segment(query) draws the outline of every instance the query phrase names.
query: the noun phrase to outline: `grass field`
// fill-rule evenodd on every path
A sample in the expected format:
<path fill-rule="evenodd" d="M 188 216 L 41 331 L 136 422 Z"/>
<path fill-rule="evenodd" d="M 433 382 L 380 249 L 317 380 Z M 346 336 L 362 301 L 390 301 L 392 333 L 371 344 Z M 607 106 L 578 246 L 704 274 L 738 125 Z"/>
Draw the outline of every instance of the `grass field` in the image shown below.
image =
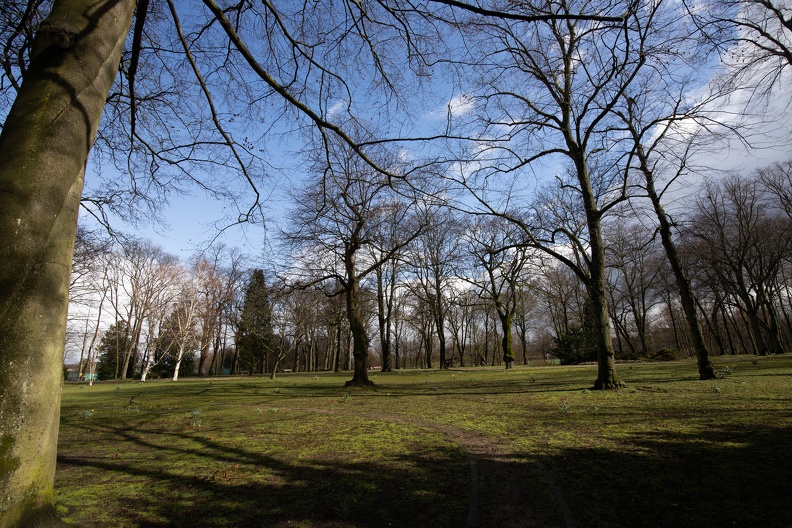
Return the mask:
<path fill-rule="evenodd" d="M 178 526 L 211 527 L 528 527 L 532 526 L 625 527 L 791 527 L 792 518 L 792 355 L 768 358 L 736 357 L 713 358 L 724 379 L 701 382 L 693 361 L 621 364 L 617 369 L 629 387 L 620 391 L 591 392 L 596 367 L 530 366 L 504 370 L 490 368 L 442 371 L 407 371 L 373 374 L 376 389 L 344 389 L 348 374 L 287 374 L 275 381 L 256 377 L 64 386 L 56 493 L 64 520 L 86 526 L 139 527 Z"/>

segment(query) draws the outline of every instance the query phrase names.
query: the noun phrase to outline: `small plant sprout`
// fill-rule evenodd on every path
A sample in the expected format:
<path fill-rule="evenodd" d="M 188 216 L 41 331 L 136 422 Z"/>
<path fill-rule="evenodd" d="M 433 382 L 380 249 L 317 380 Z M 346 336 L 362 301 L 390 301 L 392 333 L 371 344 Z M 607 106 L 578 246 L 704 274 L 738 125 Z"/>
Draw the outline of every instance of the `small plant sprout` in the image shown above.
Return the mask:
<path fill-rule="evenodd" d="M 560 407 L 561 412 L 565 413 L 569 413 L 570 411 L 570 407 L 568 403 L 566 402 L 564 402 Z"/>
<path fill-rule="evenodd" d="M 711 392 L 717 394 L 718 394 L 722 391 L 721 390 L 720 386 L 716 385 L 712 385 L 711 388 Z"/>
<path fill-rule="evenodd" d="M 354 498 L 347 495 L 341 496 L 338 501 L 338 506 L 336 509 L 342 519 L 348 519 L 351 513 L 352 505 L 356 502 Z"/>
<path fill-rule="evenodd" d="M 202 423 L 201 416 L 202 414 L 200 409 L 193 409 L 190 414 L 191 418 L 190 426 L 193 427 L 200 427 Z"/>
<path fill-rule="evenodd" d="M 91 417 L 93 415 L 94 411 L 93 409 L 88 409 L 90 410 L 85 410 L 81 412 L 80 412 L 79 416 L 84 419 Z"/>

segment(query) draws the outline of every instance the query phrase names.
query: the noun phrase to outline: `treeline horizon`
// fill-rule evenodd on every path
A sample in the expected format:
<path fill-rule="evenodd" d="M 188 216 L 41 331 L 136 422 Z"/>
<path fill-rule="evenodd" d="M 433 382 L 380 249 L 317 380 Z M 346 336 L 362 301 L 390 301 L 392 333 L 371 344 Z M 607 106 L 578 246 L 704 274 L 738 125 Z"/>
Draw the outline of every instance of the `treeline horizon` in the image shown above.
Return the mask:
<path fill-rule="evenodd" d="M 172 376 L 179 351 L 184 356 L 180 375 L 263 374 L 278 371 L 353 371 L 352 337 L 339 281 L 326 271 L 334 264 L 315 265 L 327 256 L 318 239 L 312 256 L 309 244 L 301 244 L 289 267 L 266 271 L 247 264 L 239 251 L 220 246 L 184 262 L 144 240 L 112 240 L 82 229 L 75 254 L 68 343 L 73 360 L 78 354 L 81 375 L 98 367 L 102 380 Z M 506 222 L 486 221 L 436 205 L 425 217 L 417 235 L 382 260 L 374 249 L 361 262 L 383 261 L 361 280 L 361 297 L 367 335 L 371 340 L 369 368 L 391 369 L 505 365 L 510 352 L 519 365 L 534 360 L 556 360 L 566 364 L 597 361 L 584 284 L 567 267 L 525 244 Z M 745 174 L 731 173 L 702 183 L 685 214 L 675 214 L 676 240 L 695 293 L 708 349 L 712 355 L 784 353 L 792 338 L 792 214 L 789 200 L 792 163 L 786 162 Z M 635 207 L 624 207 L 604 223 L 610 323 L 617 360 L 682 358 L 695 355 L 673 277 L 652 223 Z M 416 219 L 402 219 L 392 229 L 403 229 Z M 504 342 L 504 324 L 508 324 L 508 342 Z M 445 346 L 441 364 L 440 342 Z"/>

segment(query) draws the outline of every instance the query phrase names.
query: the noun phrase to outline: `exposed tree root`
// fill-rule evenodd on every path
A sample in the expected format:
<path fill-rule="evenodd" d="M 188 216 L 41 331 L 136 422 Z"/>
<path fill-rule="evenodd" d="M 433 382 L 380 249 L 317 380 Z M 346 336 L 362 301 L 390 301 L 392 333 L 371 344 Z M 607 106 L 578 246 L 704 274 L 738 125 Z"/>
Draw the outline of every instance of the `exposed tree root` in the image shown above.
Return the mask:
<path fill-rule="evenodd" d="M 359 380 L 353 379 L 346 382 L 344 386 L 347 387 L 374 387 L 375 383 L 370 380 Z"/>
<path fill-rule="evenodd" d="M 596 390 L 614 390 L 624 388 L 627 386 L 622 380 L 618 379 L 612 379 L 605 381 L 599 379 L 595 381 L 594 388 Z"/>
<path fill-rule="evenodd" d="M 710 364 L 699 368 L 699 380 L 705 380 L 720 379 L 721 376 L 716 373 L 713 366 Z"/>

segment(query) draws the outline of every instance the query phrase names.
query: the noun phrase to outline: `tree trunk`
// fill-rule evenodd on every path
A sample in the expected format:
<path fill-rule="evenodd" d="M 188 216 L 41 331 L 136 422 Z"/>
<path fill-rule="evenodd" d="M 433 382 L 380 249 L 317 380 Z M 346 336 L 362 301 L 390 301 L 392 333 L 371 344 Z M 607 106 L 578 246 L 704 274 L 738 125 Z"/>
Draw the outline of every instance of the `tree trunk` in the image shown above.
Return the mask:
<path fill-rule="evenodd" d="M 342 353 L 342 335 L 341 322 L 339 319 L 336 332 L 337 334 L 335 346 L 333 371 L 337 373 L 340 371 L 340 364 Z"/>
<path fill-rule="evenodd" d="M 512 364 L 515 360 L 512 339 L 512 316 L 508 314 L 503 314 L 499 313 L 499 317 L 501 321 L 503 333 L 502 343 L 503 359 L 507 369 L 511 368 Z"/>
<path fill-rule="evenodd" d="M 176 361 L 172 381 L 176 382 L 178 379 L 180 367 L 186 347 L 184 343 L 179 344 L 179 350 Z"/>
<path fill-rule="evenodd" d="M 523 365 L 528 365 L 527 356 L 527 333 L 526 322 L 524 316 L 520 316 L 520 322 L 517 324 L 518 328 L 518 332 L 521 345 L 523 360 Z"/>
<path fill-rule="evenodd" d="M 347 382 L 345 386 L 374 386 L 373 382 L 369 380 L 367 373 L 368 369 L 368 352 L 369 342 L 360 306 L 360 287 L 356 273 L 355 260 L 355 247 L 351 244 L 347 244 L 347 249 L 345 253 L 345 263 L 347 278 L 346 292 L 347 314 L 353 339 L 353 355 L 354 359 L 353 370 L 353 379 Z"/>
<path fill-rule="evenodd" d="M 426 369 L 432 369 L 433 344 L 432 333 L 434 329 L 433 327 L 434 325 L 431 319 L 430 319 L 426 328 L 426 334 L 424 340 L 425 364 Z"/>
<path fill-rule="evenodd" d="M 33 526 L 54 514 L 53 493 L 70 270 L 76 233 L 77 215 L 88 153 L 93 143 L 107 94 L 118 68 L 120 56 L 135 5 L 133 0 L 67 0 L 54 3 L 52 12 L 36 34 L 30 66 L 0 136 L 0 250 L 0 390 L 0 527 Z"/>
<path fill-rule="evenodd" d="M 398 318 L 394 323 L 394 338 L 393 342 L 394 346 L 394 369 L 398 370 L 401 368 L 400 359 L 400 337 L 398 323 Z"/>
<path fill-rule="evenodd" d="M 153 359 L 149 354 L 144 360 L 143 368 L 142 369 L 140 382 L 145 382 L 147 378 L 149 371 L 153 364 Z"/>
<path fill-rule="evenodd" d="M 662 244 L 673 272 L 680 296 L 681 303 L 692 339 L 694 351 L 697 359 L 699 374 L 701 380 L 713 379 L 717 377 L 712 364 L 709 359 L 709 354 L 705 343 L 696 312 L 696 303 L 690 282 L 684 270 L 679 256 L 672 238 L 671 226 L 655 188 L 654 176 L 649 168 L 642 147 L 638 144 L 638 155 L 646 183 L 647 193 L 652 203 L 658 221 Z"/>
<path fill-rule="evenodd" d="M 211 334 L 204 330 L 201 341 L 199 361 L 199 369 L 198 373 L 199 377 L 207 377 L 209 374 L 209 369 L 211 360 L 210 353 L 210 344 Z"/>
<path fill-rule="evenodd" d="M 390 334 L 390 311 L 389 306 L 390 302 L 385 298 L 384 273 L 381 266 L 376 269 L 378 314 L 377 314 L 380 337 L 381 355 L 381 372 L 387 372 L 391 371 Z"/>
<path fill-rule="evenodd" d="M 438 338 L 439 358 L 439 365 L 440 369 L 446 369 L 446 350 L 445 327 L 445 322 L 443 300 L 441 287 L 439 279 L 436 279 L 436 283 L 434 295 L 434 313 L 436 330 Z M 428 364 L 428 368 L 431 368 L 431 355 L 430 353 Z"/>
<path fill-rule="evenodd" d="M 605 258 L 599 214 L 588 204 L 587 208 L 589 240 L 591 248 L 591 260 L 589 264 L 590 276 L 590 282 L 587 286 L 591 304 L 591 314 L 597 349 L 598 375 L 594 385 L 595 389 L 613 389 L 623 387 L 624 383 L 617 377 L 615 365 L 615 358 L 610 331 L 610 320 L 607 300 L 605 270 Z"/>
<path fill-rule="evenodd" d="M 765 318 L 767 321 L 766 325 L 768 336 L 770 351 L 773 354 L 779 354 L 783 353 L 783 347 L 780 328 L 777 313 L 771 301 L 764 301 L 764 306 Z"/>

